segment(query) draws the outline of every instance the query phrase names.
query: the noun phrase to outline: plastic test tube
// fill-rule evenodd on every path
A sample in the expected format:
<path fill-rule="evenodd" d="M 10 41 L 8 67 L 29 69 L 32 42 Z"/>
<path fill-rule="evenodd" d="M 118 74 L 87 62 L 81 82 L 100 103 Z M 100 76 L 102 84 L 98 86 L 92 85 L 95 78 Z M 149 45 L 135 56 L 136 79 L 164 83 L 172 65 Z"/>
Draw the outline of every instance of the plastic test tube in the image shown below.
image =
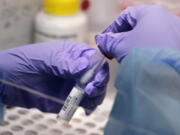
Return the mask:
<path fill-rule="evenodd" d="M 57 117 L 58 120 L 62 120 L 68 122 L 70 121 L 77 109 L 85 94 L 84 89 L 85 85 L 94 77 L 98 69 L 105 63 L 105 59 L 106 59 L 98 50 L 94 55 L 94 56 L 90 62 L 92 64 L 94 64 L 94 66 L 85 73 L 80 79 L 80 83 L 77 84 L 72 90 L 66 100 L 64 104 Z"/>

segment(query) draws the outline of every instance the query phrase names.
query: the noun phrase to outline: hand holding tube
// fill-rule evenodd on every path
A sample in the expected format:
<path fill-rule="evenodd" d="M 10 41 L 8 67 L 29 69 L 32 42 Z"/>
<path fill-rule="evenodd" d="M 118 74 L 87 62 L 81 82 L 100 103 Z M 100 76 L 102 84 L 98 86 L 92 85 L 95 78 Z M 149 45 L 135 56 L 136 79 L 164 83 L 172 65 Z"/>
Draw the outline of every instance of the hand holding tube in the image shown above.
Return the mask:
<path fill-rule="evenodd" d="M 85 94 L 84 89 L 87 84 L 91 81 L 98 71 L 106 62 L 105 57 L 101 55 L 100 57 L 100 52 L 96 51 L 93 58 L 91 59 L 90 63 L 94 64 L 91 69 L 90 69 L 86 72 L 84 74 L 80 79 L 78 83 L 76 85 L 72 90 L 66 100 L 64 105 L 61 110 L 57 118 L 60 120 L 63 120 L 69 122 L 73 116 L 73 115 L 77 109 L 80 103 L 84 97 Z"/>
<path fill-rule="evenodd" d="M 39 43 L 16 48 L 8 50 L 0 51 L 0 79 L 10 82 L 17 85 L 32 89 L 37 92 L 42 93 L 60 100 L 65 100 L 74 86 L 75 86 L 78 79 L 87 71 L 92 67 L 93 63 L 90 62 L 96 50 L 97 49 L 91 48 L 86 44 L 82 43 L 78 43 L 67 41 L 62 42 Z M 3 104 L 7 105 L 24 107 L 27 108 L 37 108 L 44 112 L 58 113 L 61 108 L 63 104 L 60 104 L 44 97 L 24 91 L 18 87 L 11 86 L 0 81 L 0 96 Z M 83 100 L 80 105 L 88 110 L 92 110 L 96 108 L 103 101 L 109 76 L 108 64 L 106 63 L 98 72 L 94 78 L 94 79 L 89 82 L 84 89 L 86 94 Z"/>

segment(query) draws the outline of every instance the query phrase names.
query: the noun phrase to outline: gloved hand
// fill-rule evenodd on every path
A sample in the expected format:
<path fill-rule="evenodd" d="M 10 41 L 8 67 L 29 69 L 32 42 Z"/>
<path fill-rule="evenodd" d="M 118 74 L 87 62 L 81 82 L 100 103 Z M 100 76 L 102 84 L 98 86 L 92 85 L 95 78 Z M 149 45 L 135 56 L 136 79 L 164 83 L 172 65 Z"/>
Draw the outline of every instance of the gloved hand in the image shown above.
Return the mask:
<path fill-rule="evenodd" d="M 180 18 L 177 17 L 161 7 L 157 5 L 145 5 L 143 6 L 137 6 L 131 7 L 122 12 L 118 18 L 106 29 L 103 33 L 96 36 L 96 41 L 98 46 L 104 54 L 108 56 L 109 57 L 116 58 L 119 62 L 134 48 L 146 47 L 153 46 L 160 46 L 178 49 L 180 49 Z"/>
<path fill-rule="evenodd" d="M 48 43 L 43 43 L 21 47 L 3 51 L 0 51 L 0 79 L 10 82 L 19 86 L 23 86 L 62 100 L 65 100 L 77 81 L 88 69 L 92 67 L 89 62 L 94 53 L 95 53 L 96 49 L 91 48 L 87 45 L 82 43 L 76 43 L 65 41 L 66 42 Z M 18 106 L 28 108 L 37 108 L 44 112 L 49 112 L 58 113 L 62 105 L 50 100 L 22 90 L 22 89 L 5 84 L 0 81 L 0 95 L 3 104 L 7 105 Z M 86 95 L 81 104 L 84 108 L 89 109 L 93 111 L 99 104 L 101 104 L 105 96 L 106 91 L 106 87 L 109 77 L 109 70 L 107 62 L 98 72 L 92 81 L 88 83 L 85 89 Z"/>

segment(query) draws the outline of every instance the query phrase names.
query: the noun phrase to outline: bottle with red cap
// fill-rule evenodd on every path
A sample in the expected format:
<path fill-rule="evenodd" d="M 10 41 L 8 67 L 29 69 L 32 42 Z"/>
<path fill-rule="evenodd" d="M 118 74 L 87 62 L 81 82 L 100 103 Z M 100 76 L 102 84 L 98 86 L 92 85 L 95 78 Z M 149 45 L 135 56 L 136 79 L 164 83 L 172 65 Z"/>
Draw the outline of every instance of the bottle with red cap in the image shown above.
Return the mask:
<path fill-rule="evenodd" d="M 81 9 L 80 0 L 44 0 L 44 6 L 42 11 L 37 15 L 35 23 L 35 42 L 43 42 L 54 41 L 71 40 L 79 42 L 84 42 L 87 40 L 88 28 L 88 23 L 87 16 Z M 83 6 L 82 6 L 84 10 L 87 10 L 88 8 L 87 0 L 85 0 Z"/>

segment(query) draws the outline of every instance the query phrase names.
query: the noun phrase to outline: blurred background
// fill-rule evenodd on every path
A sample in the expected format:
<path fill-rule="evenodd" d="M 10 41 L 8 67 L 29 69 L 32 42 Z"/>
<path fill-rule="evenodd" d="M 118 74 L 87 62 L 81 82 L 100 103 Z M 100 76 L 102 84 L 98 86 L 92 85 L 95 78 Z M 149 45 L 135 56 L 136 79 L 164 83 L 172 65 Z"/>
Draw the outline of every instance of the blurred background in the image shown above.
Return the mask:
<path fill-rule="evenodd" d="M 32 43 L 34 18 L 41 9 L 42 5 L 42 0 L 0 0 L 0 49 L 5 49 L 18 46 L 27 44 Z M 106 26 L 110 24 L 113 20 L 122 10 L 126 8 L 130 5 L 149 4 L 159 4 L 165 7 L 174 13 L 178 15 L 180 15 L 180 1 L 178 0 L 90 0 L 90 6 L 88 10 L 86 12 L 88 16 L 89 34 L 101 32 Z M 89 40 L 93 40 L 92 36 Z"/>
<path fill-rule="evenodd" d="M 5 49 L 12 48 L 23 45 L 29 44 L 34 42 L 35 29 L 35 24 L 37 20 L 37 15 L 42 11 L 43 5 L 43 0 L 0 0 L 0 50 Z M 161 5 L 166 8 L 170 11 L 180 17 L 180 0 L 81 0 L 80 3 L 81 11 L 86 15 L 87 19 L 87 33 L 85 41 L 95 48 L 94 35 L 101 32 L 119 15 L 121 11 L 132 5 L 151 4 L 157 4 Z M 48 128 L 47 124 L 54 125 L 54 129 L 49 130 L 46 134 L 51 135 L 58 135 L 63 133 L 58 128 L 57 121 L 54 120 L 54 115 L 42 116 L 45 115 L 36 110 L 32 111 L 30 114 L 28 110 L 23 110 L 18 108 L 8 112 L 7 119 L 5 123 L 0 126 L 0 135 L 11 135 L 15 134 L 20 135 L 20 132 L 15 131 L 22 131 L 24 127 L 16 125 L 18 119 L 20 119 L 21 114 L 22 119 L 26 119 L 22 125 L 27 126 L 34 130 L 28 130 L 25 135 L 36 135 L 39 133 L 35 130 L 44 130 Z M 63 125 L 65 130 L 66 128 L 68 132 L 71 132 L 75 135 L 75 131 L 78 135 L 83 134 L 87 134 L 85 131 L 95 127 L 99 121 L 99 125 L 97 125 L 97 132 L 88 135 L 99 135 L 103 134 L 103 129 L 108 117 L 107 113 L 111 112 L 105 108 L 98 111 L 92 116 L 88 118 L 82 114 L 82 110 L 77 114 L 77 118 L 73 119 L 74 125 L 80 124 L 82 120 L 85 123 L 80 126 L 87 125 L 86 130 L 75 127 L 76 131 L 68 129 L 74 126 L 72 125 Z M 113 86 L 116 75 L 116 71 L 118 64 L 114 61 L 110 61 L 111 79 L 108 88 L 109 94 L 110 100 L 104 104 L 111 106 L 115 91 L 115 89 Z M 41 124 L 39 121 L 39 126 L 36 125 L 35 127 L 32 126 L 36 119 L 42 119 Z M 107 118 L 97 120 L 102 114 Z M 10 128 L 13 132 L 5 131 L 5 127 Z M 10 123 L 14 124 L 14 126 L 9 126 Z M 80 114 L 81 117 L 87 119 L 80 119 Z M 43 125 L 44 122 L 47 125 Z M 73 135 L 69 133 L 68 135 Z M 98 115 L 98 118 L 95 116 Z M 43 135 L 45 134 L 43 131 Z"/>

